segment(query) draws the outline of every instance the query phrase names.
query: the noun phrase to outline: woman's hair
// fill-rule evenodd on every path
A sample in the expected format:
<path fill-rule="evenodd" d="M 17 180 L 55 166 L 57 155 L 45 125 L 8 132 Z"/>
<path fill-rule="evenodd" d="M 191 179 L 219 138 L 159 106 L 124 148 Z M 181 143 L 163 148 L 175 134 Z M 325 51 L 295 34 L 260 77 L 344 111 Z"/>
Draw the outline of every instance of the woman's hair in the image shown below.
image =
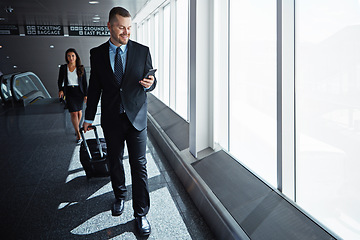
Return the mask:
<path fill-rule="evenodd" d="M 68 64 L 69 62 L 67 58 L 67 54 L 71 52 L 75 53 L 76 57 L 76 63 L 77 75 L 81 77 L 83 76 L 84 72 L 84 67 L 81 63 L 81 60 L 78 54 L 74 48 L 68 48 L 70 49 L 66 50 L 65 55 L 65 59 Z"/>

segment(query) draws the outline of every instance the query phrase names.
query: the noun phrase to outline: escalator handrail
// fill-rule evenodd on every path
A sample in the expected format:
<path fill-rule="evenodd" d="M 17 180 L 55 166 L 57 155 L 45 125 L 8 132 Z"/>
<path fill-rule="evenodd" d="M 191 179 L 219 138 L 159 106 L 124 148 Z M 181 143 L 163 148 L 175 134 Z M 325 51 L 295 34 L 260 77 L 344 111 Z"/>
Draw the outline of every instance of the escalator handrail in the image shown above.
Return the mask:
<path fill-rule="evenodd" d="M 34 82 L 33 80 L 33 82 L 38 89 L 39 91 L 43 92 L 45 97 L 47 98 L 51 98 L 50 94 L 49 93 L 46 89 L 44 85 L 40 79 L 35 73 L 31 72 L 22 72 L 24 73 L 19 73 L 14 76 L 14 78 L 17 77 L 27 76 L 30 75 L 35 77 L 35 79 L 37 79 L 39 85 L 40 83 L 40 85 L 42 89 L 39 89 Z"/>
<path fill-rule="evenodd" d="M 42 98 L 51 98 L 49 93 L 38 76 L 32 72 L 17 72 L 0 76 L 0 96 L 4 104 L 9 104 L 10 102 L 14 108 L 17 104 L 21 102 L 26 105 L 33 102 L 37 99 Z M 28 76 L 28 78 L 31 82 L 33 84 L 34 90 L 24 94 L 24 93 L 20 92 L 15 85 L 16 83 L 16 79 L 23 77 L 24 76 Z M 7 93 L 6 95 L 3 91 L 3 84 L 6 87 Z M 28 99 L 28 97 L 34 97 L 34 99 Z"/>
<path fill-rule="evenodd" d="M 16 85 L 15 87 L 16 81 L 16 79 L 26 76 L 33 76 L 37 81 L 37 85 L 31 77 L 30 79 L 35 88 L 41 92 L 42 92 L 45 98 L 51 98 L 50 94 L 48 92 L 42 82 L 37 75 L 32 72 L 21 72 L 23 73 L 14 74 L 11 78 L 11 92 L 14 99 L 15 97 L 16 101 L 20 101 L 20 98 L 21 100 L 23 96 L 20 96 L 19 95 L 16 91 Z M 38 85 L 42 88 L 43 89 L 39 89 Z M 21 95 L 22 95 L 24 93 L 21 93 Z"/>
<path fill-rule="evenodd" d="M 2 99 L 4 103 L 8 103 L 13 101 L 12 93 L 11 88 L 11 79 L 13 75 L 17 74 L 19 73 L 14 73 L 10 74 L 2 75 L 0 79 L 0 94 Z M 6 97 L 2 90 L 2 85 L 5 85 L 7 87 L 8 93 L 8 94 L 10 96 Z M 5 81 L 9 81 L 7 83 L 3 82 Z"/>
<path fill-rule="evenodd" d="M 32 72 L 21 72 L 23 73 L 18 73 L 13 75 L 11 78 L 11 90 L 13 97 L 18 98 L 17 95 L 14 90 L 15 86 L 15 79 L 20 78 L 24 76 L 30 76 L 28 75 L 35 77 L 35 79 L 39 82 L 37 82 L 40 86 L 43 89 L 39 89 L 39 88 L 34 82 L 32 78 L 31 80 L 35 86 L 39 91 L 43 92 L 45 98 L 51 98 L 50 94 L 49 93 L 38 76 Z M 21 99 L 16 99 L 19 100 Z"/>
<path fill-rule="evenodd" d="M 5 97 L 2 91 L 2 87 L 3 75 L 1 75 L 0 78 L 0 100 L 1 102 L 5 102 Z"/>
<path fill-rule="evenodd" d="M 18 102 L 19 101 L 21 100 L 21 97 L 19 98 L 16 96 L 20 95 L 16 93 L 14 89 L 14 85 L 15 83 L 14 78 L 16 74 L 13 74 L 10 79 L 10 90 L 12 97 L 13 107 L 14 105 L 14 101 Z"/>

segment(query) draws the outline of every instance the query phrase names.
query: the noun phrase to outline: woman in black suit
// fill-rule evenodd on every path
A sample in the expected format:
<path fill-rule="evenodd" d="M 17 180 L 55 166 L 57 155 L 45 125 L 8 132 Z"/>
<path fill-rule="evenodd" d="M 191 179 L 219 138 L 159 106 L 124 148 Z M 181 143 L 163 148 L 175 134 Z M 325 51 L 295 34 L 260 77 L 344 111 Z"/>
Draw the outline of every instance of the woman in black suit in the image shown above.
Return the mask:
<path fill-rule="evenodd" d="M 61 65 L 59 72 L 58 83 L 59 93 L 59 97 L 62 98 L 66 97 L 67 104 L 70 114 L 72 123 L 74 127 L 76 135 L 76 140 L 79 144 L 81 142 L 81 138 L 79 130 L 80 122 L 82 116 L 82 112 L 83 104 L 87 99 L 87 86 L 86 75 L 85 70 L 83 65 L 81 65 L 81 61 L 79 56 L 75 49 L 71 48 L 66 51 L 65 55 L 65 59 L 68 64 Z"/>

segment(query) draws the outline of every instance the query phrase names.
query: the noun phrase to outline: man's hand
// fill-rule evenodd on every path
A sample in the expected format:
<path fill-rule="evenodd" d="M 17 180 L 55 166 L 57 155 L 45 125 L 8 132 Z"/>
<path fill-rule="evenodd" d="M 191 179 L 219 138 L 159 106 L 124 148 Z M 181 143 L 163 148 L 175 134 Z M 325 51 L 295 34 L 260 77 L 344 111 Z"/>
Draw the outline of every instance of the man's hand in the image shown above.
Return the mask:
<path fill-rule="evenodd" d="M 85 134 L 87 130 L 88 132 L 89 128 L 88 130 L 89 126 L 93 125 L 90 123 L 84 122 L 83 124 L 84 132 Z"/>
<path fill-rule="evenodd" d="M 145 88 L 150 88 L 154 82 L 154 76 L 150 75 L 149 78 L 145 78 L 142 80 L 138 82 Z"/>

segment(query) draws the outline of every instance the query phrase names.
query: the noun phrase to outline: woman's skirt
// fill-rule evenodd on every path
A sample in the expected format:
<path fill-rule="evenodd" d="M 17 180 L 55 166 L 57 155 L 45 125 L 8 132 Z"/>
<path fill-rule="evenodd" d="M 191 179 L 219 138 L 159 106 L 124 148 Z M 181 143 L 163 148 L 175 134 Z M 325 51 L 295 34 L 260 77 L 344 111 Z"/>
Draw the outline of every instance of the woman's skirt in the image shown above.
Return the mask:
<path fill-rule="evenodd" d="M 66 99 L 69 112 L 74 112 L 81 111 L 83 108 L 84 99 L 84 95 L 81 91 L 79 86 L 68 86 L 66 90 Z"/>

